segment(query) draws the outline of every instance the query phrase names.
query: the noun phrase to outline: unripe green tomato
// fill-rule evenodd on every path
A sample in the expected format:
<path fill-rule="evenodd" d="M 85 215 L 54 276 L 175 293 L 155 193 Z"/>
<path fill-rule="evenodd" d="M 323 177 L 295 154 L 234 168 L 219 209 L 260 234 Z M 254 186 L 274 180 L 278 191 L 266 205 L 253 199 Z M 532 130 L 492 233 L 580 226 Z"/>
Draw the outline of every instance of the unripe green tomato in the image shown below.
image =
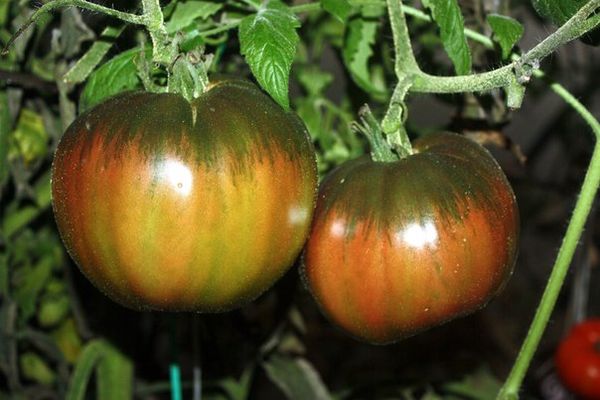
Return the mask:
<path fill-rule="evenodd" d="M 118 95 L 82 115 L 68 128 L 57 149 L 52 170 L 53 207 L 59 231 L 69 253 L 86 276 L 113 300 L 134 309 L 187 310 L 201 312 L 225 311 L 245 305 L 270 287 L 293 263 L 306 240 L 314 205 L 317 181 L 315 154 L 306 129 L 298 117 L 282 109 L 252 84 L 239 80 L 221 80 L 191 103 L 179 95 L 135 92 Z"/>
<path fill-rule="evenodd" d="M 305 250 L 303 272 L 306 283 L 324 313 L 337 325 L 356 338 L 372 343 L 381 344 L 393 342 L 481 308 L 503 288 L 512 272 L 516 257 L 519 228 L 518 210 L 513 192 L 501 169 L 487 150 L 470 140 L 456 134 L 437 134 L 428 136 L 414 143 L 415 154 L 395 162 L 374 162 L 367 158 L 350 161 L 331 173 L 321 185 L 311 231 Z"/>

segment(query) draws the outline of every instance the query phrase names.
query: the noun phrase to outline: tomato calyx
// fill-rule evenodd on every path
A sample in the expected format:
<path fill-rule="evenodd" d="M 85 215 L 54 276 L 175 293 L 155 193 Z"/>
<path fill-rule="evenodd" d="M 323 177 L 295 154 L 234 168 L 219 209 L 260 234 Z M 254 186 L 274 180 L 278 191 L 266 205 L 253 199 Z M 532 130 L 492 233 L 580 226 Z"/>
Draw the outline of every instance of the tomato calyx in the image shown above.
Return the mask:
<path fill-rule="evenodd" d="M 169 57 L 170 61 L 166 64 L 162 63 L 157 63 L 154 58 L 150 59 L 149 55 L 142 50 L 139 57 L 134 60 L 137 68 L 137 73 L 141 80 L 146 92 L 155 93 L 171 93 L 180 95 L 185 98 L 189 103 L 198 98 L 209 89 L 208 71 L 212 63 L 213 54 L 205 54 L 203 49 L 187 51 L 180 50 L 176 39 L 170 46 L 174 49 Z M 153 66 L 159 65 L 158 69 Z"/>
<path fill-rule="evenodd" d="M 380 124 L 373 115 L 368 105 L 364 105 L 359 111 L 360 122 L 353 122 L 352 127 L 355 131 L 364 135 L 369 142 L 371 159 L 375 162 L 393 162 L 407 157 L 413 154 L 413 150 L 409 140 L 405 133 L 399 137 L 392 137 L 384 132 Z"/>

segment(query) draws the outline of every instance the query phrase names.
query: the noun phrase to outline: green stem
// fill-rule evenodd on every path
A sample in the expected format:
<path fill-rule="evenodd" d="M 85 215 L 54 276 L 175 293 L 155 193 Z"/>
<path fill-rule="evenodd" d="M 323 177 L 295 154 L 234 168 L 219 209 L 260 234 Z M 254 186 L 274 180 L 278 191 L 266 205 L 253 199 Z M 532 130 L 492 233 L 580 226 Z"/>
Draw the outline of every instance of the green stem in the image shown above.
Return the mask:
<path fill-rule="evenodd" d="M 591 128 L 596 138 L 596 142 L 590 163 L 582 185 L 580 193 L 551 274 L 545 290 L 524 342 L 512 370 L 499 394 L 498 399 L 505 400 L 517 399 L 519 389 L 548 322 L 565 278 L 600 184 L 600 123 L 578 100 L 561 85 L 554 83 L 550 87 L 556 93 L 578 113 Z M 544 77 L 541 71 L 534 75 Z"/>
<path fill-rule="evenodd" d="M 55 0 L 45 4 L 34 12 L 28 21 L 22 26 L 18 30 L 9 40 L 0 54 L 3 55 L 7 55 L 9 49 L 17 38 L 43 15 L 56 9 L 64 7 L 73 6 L 105 14 L 121 20 L 127 22 L 138 25 L 146 25 L 146 19 L 144 15 L 138 15 L 116 10 L 83 0 Z"/>
<path fill-rule="evenodd" d="M 394 41 L 395 67 L 395 73 L 400 82 L 405 78 L 405 75 L 413 73 L 419 73 L 420 71 L 413 52 L 405 17 L 403 10 L 402 0 L 387 0 L 388 13 Z"/>
<path fill-rule="evenodd" d="M 412 154 L 412 147 L 407 133 L 404 127 L 404 121 L 406 118 L 406 108 L 404 100 L 413 84 L 414 76 L 421 73 L 414 55 L 405 16 L 403 10 L 402 0 L 387 0 L 388 15 L 390 22 L 393 37 L 395 60 L 394 68 L 398 83 L 395 88 L 387 110 L 382 122 L 382 129 L 385 134 L 389 144 L 396 152 L 401 159 Z"/>
<path fill-rule="evenodd" d="M 391 98 L 387 111 L 382 121 L 381 127 L 383 132 L 386 136 L 388 144 L 394 149 L 401 159 L 413 154 L 412 146 L 404 125 L 406 117 L 406 108 L 404 100 L 412 84 L 412 81 L 409 76 L 405 76 L 396 86 Z"/>
<path fill-rule="evenodd" d="M 578 100 L 561 85 L 553 82 L 549 87 L 577 112 L 581 115 L 591 128 L 596 138 L 596 142 L 591 160 L 575 207 L 547 285 L 522 347 L 510 373 L 498 396 L 498 400 L 513 400 L 518 398 L 518 391 L 545 330 L 571 262 L 600 184 L 600 123 Z M 471 30 L 465 29 L 466 36 L 482 44 L 487 48 L 494 49 L 494 43 L 487 37 Z M 430 17 L 418 10 L 409 7 L 405 7 L 406 14 L 423 20 L 430 21 Z M 596 25 L 595 16 L 585 21 L 586 29 Z M 540 78 L 544 77 L 544 72 L 538 70 L 533 72 L 534 76 Z"/>
<path fill-rule="evenodd" d="M 153 61 L 168 67 L 174 62 L 177 54 L 177 48 L 172 44 L 164 24 L 164 17 L 161 9 L 159 0 L 142 0 L 145 20 L 145 25 L 151 38 L 153 45 Z"/>

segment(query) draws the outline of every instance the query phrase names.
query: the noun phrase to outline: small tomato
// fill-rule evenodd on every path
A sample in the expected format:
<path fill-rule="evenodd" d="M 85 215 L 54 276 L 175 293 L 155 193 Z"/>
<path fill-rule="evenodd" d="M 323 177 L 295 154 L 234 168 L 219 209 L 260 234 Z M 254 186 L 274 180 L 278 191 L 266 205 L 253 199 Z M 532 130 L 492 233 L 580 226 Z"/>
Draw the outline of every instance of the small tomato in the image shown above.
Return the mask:
<path fill-rule="evenodd" d="M 567 388 L 582 398 L 590 400 L 596 400 L 600 399 L 600 319 L 596 318 L 587 320 L 573 327 L 567 336 L 560 344 L 555 355 L 555 363 L 558 375 Z"/>

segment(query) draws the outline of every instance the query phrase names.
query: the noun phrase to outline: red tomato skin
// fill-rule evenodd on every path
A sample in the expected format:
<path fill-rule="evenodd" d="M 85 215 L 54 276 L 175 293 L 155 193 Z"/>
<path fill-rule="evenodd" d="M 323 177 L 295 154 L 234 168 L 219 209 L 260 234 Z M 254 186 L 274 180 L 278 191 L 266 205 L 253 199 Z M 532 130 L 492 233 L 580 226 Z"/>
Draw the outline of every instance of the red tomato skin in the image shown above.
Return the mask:
<path fill-rule="evenodd" d="M 555 363 L 558 374 L 565 386 L 580 397 L 587 400 L 600 400 L 600 319 L 594 318 L 583 322 L 573 327 L 567 336 L 560 344 L 555 355 Z"/>
<path fill-rule="evenodd" d="M 58 228 L 69 254 L 91 282 L 115 301 L 134 309 L 210 312 L 225 311 L 245 305 L 266 290 L 293 264 L 306 239 L 314 206 L 317 181 L 315 154 L 306 130 L 298 118 L 284 111 L 253 85 L 242 81 L 219 81 L 199 98 L 189 103 L 175 94 L 126 93 L 109 100 L 79 117 L 61 139 L 53 162 L 52 177 L 53 208 Z"/>
<path fill-rule="evenodd" d="M 306 283 L 325 315 L 350 335 L 369 343 L 382 344 L 393 342 L 481 308 L 502 289 L 511 274 L 516 260 L 519 220 L 516 200 L 508 181 L 491 155 L 479 145 L 463 137 L 452 134 L 429 135 L 414 144 L 415 154 L 397 162 L 377 163 L 365 158 L 350 162 L 333 172 L 321 185 L 311 231 L 304 255 L 303 274 Z"/>

